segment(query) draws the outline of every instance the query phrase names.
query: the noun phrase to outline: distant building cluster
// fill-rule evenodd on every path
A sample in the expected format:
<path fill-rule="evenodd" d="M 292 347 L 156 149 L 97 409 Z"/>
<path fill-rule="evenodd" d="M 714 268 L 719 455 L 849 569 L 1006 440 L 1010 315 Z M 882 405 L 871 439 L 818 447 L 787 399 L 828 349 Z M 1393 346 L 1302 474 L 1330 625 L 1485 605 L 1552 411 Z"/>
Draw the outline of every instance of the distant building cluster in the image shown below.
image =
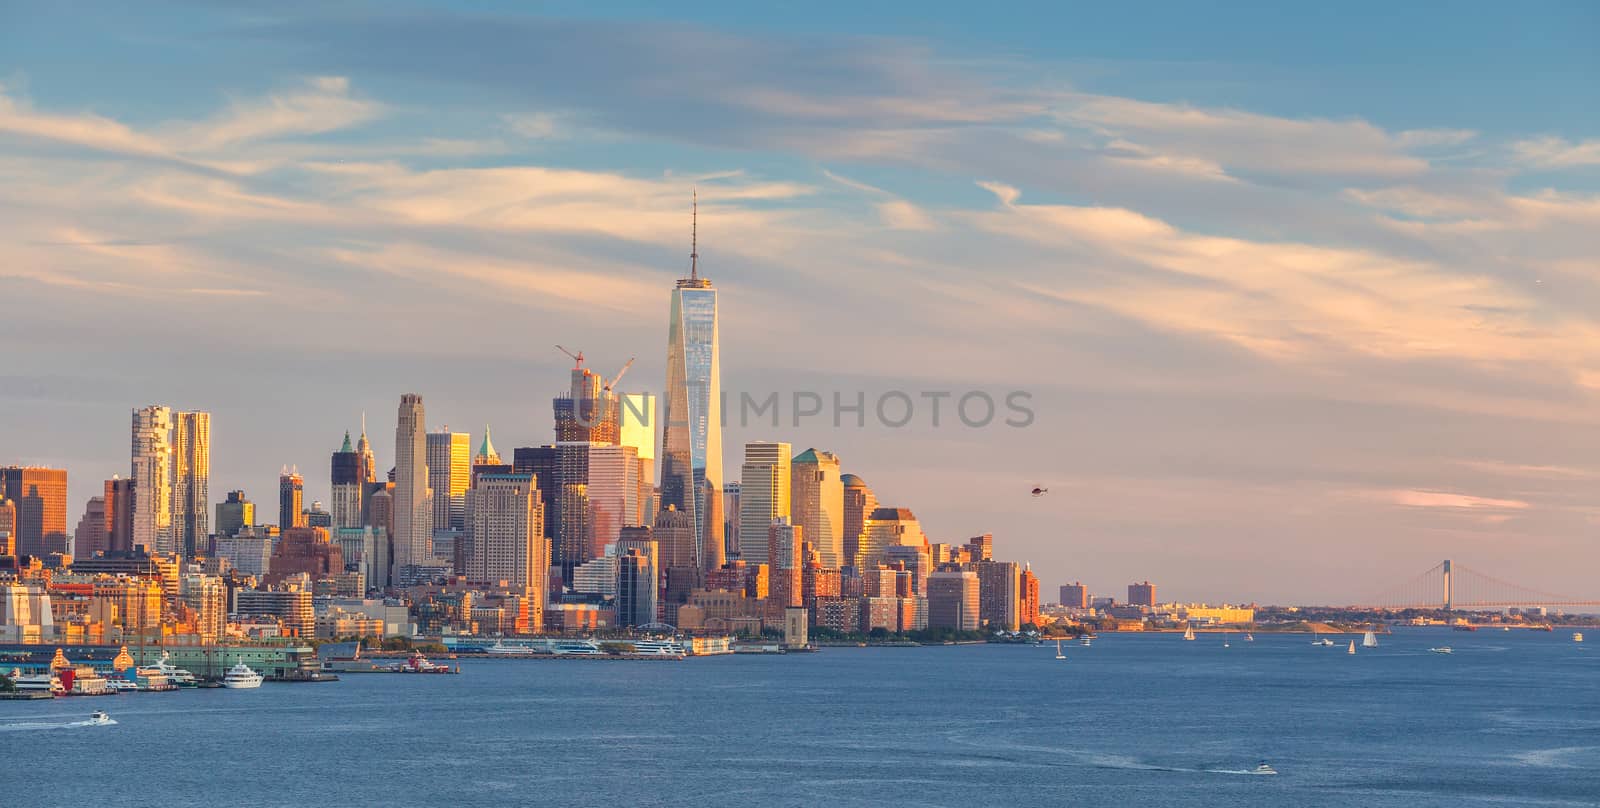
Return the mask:
<path fill-rule="evenodd" d="M 469 433 L 428 429 L 424 398 L 409 392 L 399 398 L 392 469 L 382 474 L 364 426 L 330 455 L 330 502 L 305 502 L 305 478 L 295 466 L 281 469 L 276 511 L 233 489 L 213 506 L 210 496 L 211 413 L 153 405 L 131 410 L 129 474 L 107 480 L 68 535 L 66 469 L 0 467 L 0 641 L 114 643 L 151 640 L 205 644 L 237 639 L 370 637 L 463 634 L 504 636 L 632 630 L 727 635 L 785 632 L 788 636 L 899 634 L 926 630 L 1016 632 L 1040 621 L 1040 585 L 1028 565 L 996 558 L 992 535 L 953 542 L 932 541 L 910 508 L 885 503 L 832 452 L 769 439 L 744 445 L 737 482 L 723 479 L 718 291 L 698 270 L 694 252 L 689 273 L 670 292 L 665 395 L 625 394 L 575 352 L 566 390 L 552 400 L 553 441 L 500 454 L 486 426 L 476 448 Z"/>

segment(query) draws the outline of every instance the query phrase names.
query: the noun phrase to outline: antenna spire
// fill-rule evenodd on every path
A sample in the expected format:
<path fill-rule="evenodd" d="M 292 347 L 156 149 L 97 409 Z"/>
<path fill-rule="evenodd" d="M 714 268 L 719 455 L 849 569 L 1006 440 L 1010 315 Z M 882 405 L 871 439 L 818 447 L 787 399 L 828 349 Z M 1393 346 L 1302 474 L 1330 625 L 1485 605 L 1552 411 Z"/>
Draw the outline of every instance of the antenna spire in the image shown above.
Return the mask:
<path fill-rule="evenodd" d="M 697 186 L 692 191 L 692 224 L 691 247 L 691 280 L 697 280 L 697 261 L 698 257 L 697 248 Z"/>

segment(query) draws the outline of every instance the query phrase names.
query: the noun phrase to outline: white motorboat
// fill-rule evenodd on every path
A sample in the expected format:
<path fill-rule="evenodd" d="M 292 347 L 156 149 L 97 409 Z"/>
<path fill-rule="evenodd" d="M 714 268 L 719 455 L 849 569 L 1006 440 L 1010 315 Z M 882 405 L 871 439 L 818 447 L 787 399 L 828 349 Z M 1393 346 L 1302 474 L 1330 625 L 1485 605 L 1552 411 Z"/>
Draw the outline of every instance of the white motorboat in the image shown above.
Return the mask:
<path fill-rule="evenodd" d="M 1278 773 L 1271 765 L 1264 761 L 1256 766 L 1251 773 L 1257 775 L 1277 775 Z"/>
<path fill-rule="evenodd" d="M 97 710 L 92 713 L 88 723 L 91 725 L 105 725 L 117 723 L 103 711 Z"/>
<path fill-rule="evenodd" d="M 1428 649 L 1431 653 L 1448 654 L 1453 653 L 1453 649 L 1448 646 L 1442 646 L 1438 647 L 1433 647 Z"/>
<path fill-rule="evenodd" d="M 223 686 L 230 689 L 240 689 L 259 688 L 264 680 L 264 677 L 242 662 L 242 657 L 234 667 L 229 670 L 225 676 Z"/>

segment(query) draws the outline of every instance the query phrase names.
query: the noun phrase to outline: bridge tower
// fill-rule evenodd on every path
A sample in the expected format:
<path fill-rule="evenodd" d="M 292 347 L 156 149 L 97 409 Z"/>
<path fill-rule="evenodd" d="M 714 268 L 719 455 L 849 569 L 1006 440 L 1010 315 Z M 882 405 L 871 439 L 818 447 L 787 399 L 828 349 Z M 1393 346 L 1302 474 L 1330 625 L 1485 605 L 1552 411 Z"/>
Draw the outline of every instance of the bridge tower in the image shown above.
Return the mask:
<path fill-rule="evenodd" d="M 1452 564 L 1451 560 L 1445 559 L 1442 564 L 1443 598 L 1443 609 L 1449 612 L 1452 608 L 1453 594 L 1452 568 Z"/>

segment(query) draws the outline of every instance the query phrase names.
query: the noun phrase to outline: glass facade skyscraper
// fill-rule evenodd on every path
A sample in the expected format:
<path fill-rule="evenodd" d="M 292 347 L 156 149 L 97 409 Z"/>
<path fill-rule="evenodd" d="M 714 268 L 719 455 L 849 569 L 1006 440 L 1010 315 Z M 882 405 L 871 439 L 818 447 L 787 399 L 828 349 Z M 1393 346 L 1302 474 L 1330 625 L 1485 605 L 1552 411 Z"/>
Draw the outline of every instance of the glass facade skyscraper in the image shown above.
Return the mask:
<path fill-rule="evenodd" d="M 717 296 L 711 282 L 697 275 L 697 248 L 691 252 L 691 276 L 678 281 L 672 293 L 668 340 L 667 380 L 663 416 L 661 507 L 674 506 L 694 519 L 699 568 L 707 571 L 719 568 L 725 560 L 722 496 L 721 396 Z"/>

